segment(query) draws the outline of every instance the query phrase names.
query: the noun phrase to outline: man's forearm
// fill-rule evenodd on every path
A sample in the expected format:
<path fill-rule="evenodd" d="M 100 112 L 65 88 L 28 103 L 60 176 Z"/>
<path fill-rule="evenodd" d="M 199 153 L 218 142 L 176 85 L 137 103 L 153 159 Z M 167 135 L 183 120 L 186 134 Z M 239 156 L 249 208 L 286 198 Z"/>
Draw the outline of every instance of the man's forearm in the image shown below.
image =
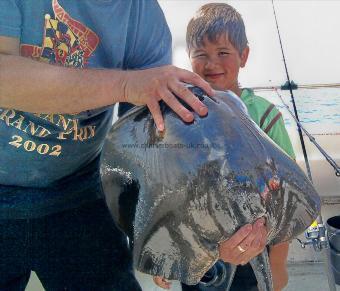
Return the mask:
<path fill-rule="evenodd" d="M 19 56 L 20 50 L 20 39 L 12 37 L 0 36 L 0 108 L 7 108 L 36 113 L 76 113 L 113 104 L 117 102 L 128 102 L 137 105 L 147 105 L 159 130 L 164 130 L 164 122 L 158 102 L 162 100 L 186 122 L 192 122 L 194 115 L 176 99 L 180 98 L 201 116 L 207 115 L 207 108 L 189 89 L 184 86 L 183 82 L 198 86 L 212 96 L 213 92 L 209 84 L 197 75 L 185 70 L 170 65 L 143 70 L 130 71 L 130 72 L 112 69 L 86 69 L 66 68 L 61 66 L 48 64 Z"/>
<path fill-rule="evenodd" d="M 39 113 L 74 113 L 109 105 L 124 100 L 124 95 L 125 81 L 126 72 L 115 70 L 83 69 L 67 68 L 39 62 L 23 57 L 10 55 L 0 54 L 0 108 L 10 108 L 28 112 Z"/>

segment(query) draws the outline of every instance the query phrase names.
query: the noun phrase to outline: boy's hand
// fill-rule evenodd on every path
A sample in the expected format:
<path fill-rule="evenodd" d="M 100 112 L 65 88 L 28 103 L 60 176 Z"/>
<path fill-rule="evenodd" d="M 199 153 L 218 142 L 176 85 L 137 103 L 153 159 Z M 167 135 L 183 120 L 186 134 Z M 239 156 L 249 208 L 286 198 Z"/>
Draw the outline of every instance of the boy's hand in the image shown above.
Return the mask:
<path fill-rule="evenodd" d="M 207 114 L 207 107 L 187 88 L 185 86 L 183 82 L 195 85 L 203 89 L 208 95 L 214 94 L 209 84 L 196 74 L 186 70 L 175 67 L 170 65 L 161 67 L 143 70 L 129 71 L 125 74 L 125 80 L 123 85 L 124 89 L 124 97 L 122 102 L 129 102 L 138 105 L 147 105 L 155 121 L 156 125 L 159 130 L 164 130 L 164 123 L 158 101 L 162 100 L 170 106 L 184 121 L 189 122 L 193 121 L 193 114 L 182 105 L 180 103 L 175 96 L 175 95 L 183 100 L 196 112 L 200 115 L 203 116 Z"/>
<path fill-rule="evenodd" d="M 153 279 L 154 283 L 158 286 L 164 289 L 170 289 L 171 285 L 171 283 L 164 278 L 160 276 L 154 276 Z"/>
<path fill-rule="evenodd" d="M 224 242 L 220 243 L 219 248 L 220 259 L 226 262 L 236 265 L 244 265 L 252 259 L 263 251 L 266 245 L 267 237 L 267 231 L 264 218 L 260 218 L 252 225 L 248 224 L 239 229 L 233 236 Z"/>

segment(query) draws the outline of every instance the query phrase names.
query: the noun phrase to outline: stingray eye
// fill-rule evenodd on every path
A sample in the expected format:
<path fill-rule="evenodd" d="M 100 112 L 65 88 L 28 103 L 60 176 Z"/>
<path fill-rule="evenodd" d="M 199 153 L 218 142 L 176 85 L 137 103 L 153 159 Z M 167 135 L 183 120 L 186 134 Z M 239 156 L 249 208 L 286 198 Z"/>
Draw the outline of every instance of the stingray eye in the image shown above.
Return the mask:
<path fill-rule="evenodd" d="M 206 95 L 204 91 L 201 88 L 193 86 L 188 86 L 188 88 L 194 95 L 198 97 L 200 101 L 203 101 L 204 99 L 204 95 Z"/>
<path fill-rule="evenodd" d="M 270 190 L 275 191 L 279 190 L 280 188 L 280 181 L 278 177 L 276 176 L 275 176 L 271 178 L 268 183 Z"/>

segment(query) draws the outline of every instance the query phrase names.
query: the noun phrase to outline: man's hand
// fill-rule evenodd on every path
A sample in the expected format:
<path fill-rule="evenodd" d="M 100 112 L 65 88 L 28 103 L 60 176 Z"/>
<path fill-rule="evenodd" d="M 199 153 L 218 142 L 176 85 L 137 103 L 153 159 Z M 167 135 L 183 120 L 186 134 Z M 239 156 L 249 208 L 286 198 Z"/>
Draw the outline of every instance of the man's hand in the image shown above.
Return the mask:
<path fill-rule="evenodd" d="M 224 242 L 220 243 L 219 248 L 220 259 L 226 262 L 236 265 L 243 265 L 249 262 L 253 258 L 259 254 L 263 251 L 266 245 L 267 235 L 267 231 L 264 218 L 260 218 L 252 225 L 248 224 L 239 229 L 233 236 Z"/>
<path fill-rule="evenodd" d="M 175 95 L 183 100 L 196 112 L 200 115 L 203 116 L 207 114 L 207 108 L 189 89 L 185 87 L 184 82 L 192 84 L 197 86 L 204 90 L 208 95 L 212 95 L 213 91 L 208 83 L 202 79 L 196 74 L 189 71 L 172 66 L 164 66 L 145 70 L 127 71 L 126 78 L 124 84 L 124 98 L 122 102 L 129 102 L 138 105 L 147 105 L 155 121 L 157 128 L 162 131 L 164 128 L 164 123 L 158 102 L 158 101 L 162 100 L 170 106 L 184 121 L 189 122 L 193 121 L 193 114 L 182 105 L 180 103 L 175 96 Z"/>

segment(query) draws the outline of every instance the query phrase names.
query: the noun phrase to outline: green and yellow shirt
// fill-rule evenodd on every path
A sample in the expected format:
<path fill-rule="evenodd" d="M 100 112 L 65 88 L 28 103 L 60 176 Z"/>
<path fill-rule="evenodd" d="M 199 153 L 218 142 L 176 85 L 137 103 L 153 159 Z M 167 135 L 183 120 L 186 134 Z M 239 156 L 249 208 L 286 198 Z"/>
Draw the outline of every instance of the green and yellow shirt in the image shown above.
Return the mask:
<path fill-rule="evenodd" d="M 263 98 L 254 94 L 253 90 L 247 89 L 243 89 L 240 97 L 246 106 L 249 114 L 252 119 L 273 141 L 292 158 L 295 159 L 294 151 L 287 131 L 285 127 L 281 112 L 275 107 L 275 105 Z"/>

